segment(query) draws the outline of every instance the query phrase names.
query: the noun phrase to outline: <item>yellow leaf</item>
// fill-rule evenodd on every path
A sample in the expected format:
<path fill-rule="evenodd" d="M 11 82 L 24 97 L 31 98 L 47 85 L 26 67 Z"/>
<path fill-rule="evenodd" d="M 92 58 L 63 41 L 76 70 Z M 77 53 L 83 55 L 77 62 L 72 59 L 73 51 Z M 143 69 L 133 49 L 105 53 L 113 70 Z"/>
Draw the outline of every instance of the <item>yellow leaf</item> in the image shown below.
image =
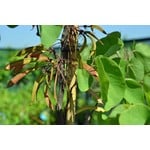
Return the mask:
<path fill-rule="evenodd" d="M 105 112 L 105 110 L 101 107 L 97 107 L 95 110 L 95 111 L 100 112 Z"/>
<path fill-rule="evenodd" d="M 102 99 L 98 98 L 100 99 L 97 99 L 97 101 L 99 104 L 103 104 L 103 103 Z"/>
<path fill-rule="evenodd" d="M 5 69 L 8 70 L 12 70 L 16 73 L 22 69 L 24 65 L 25 65 L 31 62 L 33 59 L 29 58 L 24 58 L 24 59 L 13 62 L 7 65 L 6 65 Z"/>
<path fill-rule="evenodd" d="M 44 92 L 44 95 L 47 106 L 53 110 L 54 110 L 54 108 L 51 102 L 48 92 L 48 87 L 46 85 L 46 88 Z"/>
<path fill-rule="evenodd" d="M 32 101 L 34 101 L 36 96 L 37 96 L 37 94 L 39 87 L 42 82 L 44 77 L 42 76 L 40 76 L 34 83 L 32 91 Z"/>
<path fill-rule="evenodd" d="M 49 61 L 48 57 L 41 54 L 40 54 L 38 58 L 38 61 Z"/>
<path fill-rule="evenodd" d="M 19 52 L 17 55 L 18 56 L 20 56 L 34 52 L 40 51 L 44 50 L 44 46 L 41 44 L 39 45 L 30 47 L 23 49 L 20 51 Z"/>

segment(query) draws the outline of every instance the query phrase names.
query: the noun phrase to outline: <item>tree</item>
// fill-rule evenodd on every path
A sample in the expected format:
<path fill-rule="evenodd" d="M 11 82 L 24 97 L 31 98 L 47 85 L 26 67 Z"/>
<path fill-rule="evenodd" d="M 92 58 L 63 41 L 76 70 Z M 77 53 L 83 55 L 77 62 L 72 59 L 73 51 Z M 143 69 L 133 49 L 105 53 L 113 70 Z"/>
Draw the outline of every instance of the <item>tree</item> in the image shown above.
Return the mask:
<path fill-rule="evenodd" d="M 6 66 L 6 70 L 13 70 L 14 74 L 15 74 L 8 84 L 10 88 L 28 74 L 32 72 L 37 72 L 37 77 L 33 85 L 32 100 L 36 100 L 38 92 L 40 88 L 44 89 L 43 94 L 48 106 L 56 115 L 56 124 L 92 124 L 94 121 L 94 124 L 149 124 L 150 111 L 149 104 L 149 95 L 150 91 L 149 80 L 149 56 L 148 51 L 150 47 L 149 45 L 141 44 L 132 45 L 132 47 L 125 47 L 119 32 L 114 32 L 107 34 L 99 25 L 86 25 L 82 26 L 76 25 L 67 25 L 63 26 L 36 26 L 37 30 L 37 34 L 41 39 L 41 45 L 36 46 L 23 49 L 16 55 L 21 58 L 19 60 L 12 62 Z M 98 30 L 106 35 L 104 38 L 100 39 L 95 35 L 94 30 Z M 62 30 L 60 44 L 55 43 L 59 36 Z"/>

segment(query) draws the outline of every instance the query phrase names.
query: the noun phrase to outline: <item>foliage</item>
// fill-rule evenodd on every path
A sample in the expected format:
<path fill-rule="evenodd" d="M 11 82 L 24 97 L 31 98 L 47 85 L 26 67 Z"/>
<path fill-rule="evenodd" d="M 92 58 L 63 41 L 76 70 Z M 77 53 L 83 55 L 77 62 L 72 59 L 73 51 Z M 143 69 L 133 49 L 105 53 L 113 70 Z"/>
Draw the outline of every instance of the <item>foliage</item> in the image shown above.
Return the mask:
<path fill-rule="evenodd" d="M 83 43 L 79 46 L 78 55 L 78 66 L 76 70 L 77 84 L 74 77 L 69 85 L 78 84 L 77 97 L 77 102 L 76 119 L 75 123 L 78 124 L 149 124 L 150 122 L 150 74 L 150 55 L 149 53 L 150 45 L 141 43 L 138 43 L 130 47 L 125 46 L 121 38 L 121 33 L 117 32 L 108 33 L 104 38 L 100 39 L 94 35 L 94 30 L 98 30 L 106 34 L 106 32 L 99 26 L 94 25 L 92 26 L 84 26 L 79 29 L 79 37 L 83 39 Z M 62 74 L 61 65 L 61 56 L 60 54 L 61 48 L 56 49 L 53 44 L 61 32 L 62 26 L 40 26 L 42 30 L 40 31 L 41 39 L 41 45 L 36 46 L 24 49 L 17 54 L 18 59 L 5 66 L 7 70 L 13 70 L 14 75 L 8 84 L 9 87 L 16 84 L 30 73 L 35 72 L 36 78 L 33 85 L 32 96 L 32 101 L 38 99 L 38 93 L 42 87 L 43 89 L 43 95 L 50 110 L 55 113 L 58 100 L 57 98 L 58 94 L 58 73 Z M 63 107 L 66 108 L 67 98 L 67 88 L 64 88 L 63 101 Z M 63 76 L 65 81 L 65 75 L 63 74 L 60 76 Z M 72 92 L 72 96 L 77 93 Z"/>
<path fill-rule="evenodd" d="M 54 124 L 55 120 L 53 112 L 49 110 L 46 106 L 44 101 L 43 100 L 42 91 L 39 91 L 38 96 L 38 101 L 34 103 L 31 102 L 31 95 L 33 83 L 32 81 L 34 78 L 34 74 L 31 74 L 25 77 L 18 85 L 11 88 L 6 88 L 6 81 L 8 81 L 12 73 L 4 70 L 5 63 L 13 60 L 14 62 L 14 55 L 19 51 L 17 51 L 13 49 L 1 49 L 0 52 L 0 58 L 1 62 L 0 71 L 0 96 L 1 94 L 0 103 L 0 124 L 4 124 L 2 125 L 9 124 L 23 124 L 27 125 L 34 124 Z"/>

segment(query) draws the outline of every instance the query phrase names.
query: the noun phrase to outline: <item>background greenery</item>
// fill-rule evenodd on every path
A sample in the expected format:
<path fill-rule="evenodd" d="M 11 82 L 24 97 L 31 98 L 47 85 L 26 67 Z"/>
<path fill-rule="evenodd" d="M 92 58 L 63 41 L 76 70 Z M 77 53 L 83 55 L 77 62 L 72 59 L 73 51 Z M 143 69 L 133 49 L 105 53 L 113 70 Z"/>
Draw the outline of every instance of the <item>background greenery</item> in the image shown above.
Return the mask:
<path fill-rule="evenodd" d="M 49 124 L 54 122 L 54 118 L 52 115 L 50 118 L 50 114 L 49 110 L 45 104 L 45 101 L 43 101 L 42 91 L 38 93 L 38 101 L 36 102 L 31 102 L 31 97 L 33 82 L 34 74 L 31 74 L 23 79 L 19 84 L 10 88 L 7 88 L 7 84 L 10 79 L 11 74 L 12 73 L 5 70 L 4 71 L 5 65 L 9 63 L 9 61 L 14 60 L 14 56 L 16 55 L 17 51 L 18 50 L 10 49 L 1 49 L 0 52 L 0 58 L 1 62 L 0 69 L 0 124 Z"/>

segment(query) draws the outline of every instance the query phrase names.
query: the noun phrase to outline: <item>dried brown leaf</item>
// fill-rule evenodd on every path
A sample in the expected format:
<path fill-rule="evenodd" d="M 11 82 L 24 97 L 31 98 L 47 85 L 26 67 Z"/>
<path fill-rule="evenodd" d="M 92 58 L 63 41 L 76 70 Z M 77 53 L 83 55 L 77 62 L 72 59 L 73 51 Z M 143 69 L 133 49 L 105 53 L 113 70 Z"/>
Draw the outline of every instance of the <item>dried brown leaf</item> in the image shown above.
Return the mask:
<path fill-rule="evenodd" d="M 26 70 L 25 72 L 19 73 L 12 78 L 9 82 L 7 86 L 8 87 L 10 87 L 18 83 L 18 81 L 19 81 L 28 74 L 31 70 Z"/>
<path fill-rule="evenodd" d="M 44 48 L 44 47 L 41 43 L 40 45 L 29 47 L 24 49 L 20 51 L 19 52 L 17 55 L 18 56 L 26 55 L 27 53 L 27 55 L 31 53 L 39 51 L 37 52 L 39 52 L 45 49 Z"/>
<path fill-rule="evenodd" d="M 91 66 L 85 63 L 83 63 L 83 68 L 87 71 L 98 80 L 98 74 L 96 70 Z"/>
<path fill-rule="evenodd" d="M 48 107 L 52 109 L 53 111 L 54 109 L 54 108 L 51 102 L 48 92 L 48 87 L 46 85 L 46 88 L 44 92 L 45 101 Z"/>
<path fill-rule="evenodd" d="M 38 90 L 42 82 L 44 77 L 42 76 L 40 76 L 34 83 L 32 90 L 32 101 L 34 101 L 37 95 Z"/>
<path fill-rule="evenodd" d="M 31 62 L 33 60 L 30 58 L 24 58 L 24 59 L 13 62 L 7 65 L 6 65 L 5 69 L 8 70 L 12 70 L 16 73 L 20 71 L 22 71 L 20 70 L 24 67 L 23 66 Z"/>

